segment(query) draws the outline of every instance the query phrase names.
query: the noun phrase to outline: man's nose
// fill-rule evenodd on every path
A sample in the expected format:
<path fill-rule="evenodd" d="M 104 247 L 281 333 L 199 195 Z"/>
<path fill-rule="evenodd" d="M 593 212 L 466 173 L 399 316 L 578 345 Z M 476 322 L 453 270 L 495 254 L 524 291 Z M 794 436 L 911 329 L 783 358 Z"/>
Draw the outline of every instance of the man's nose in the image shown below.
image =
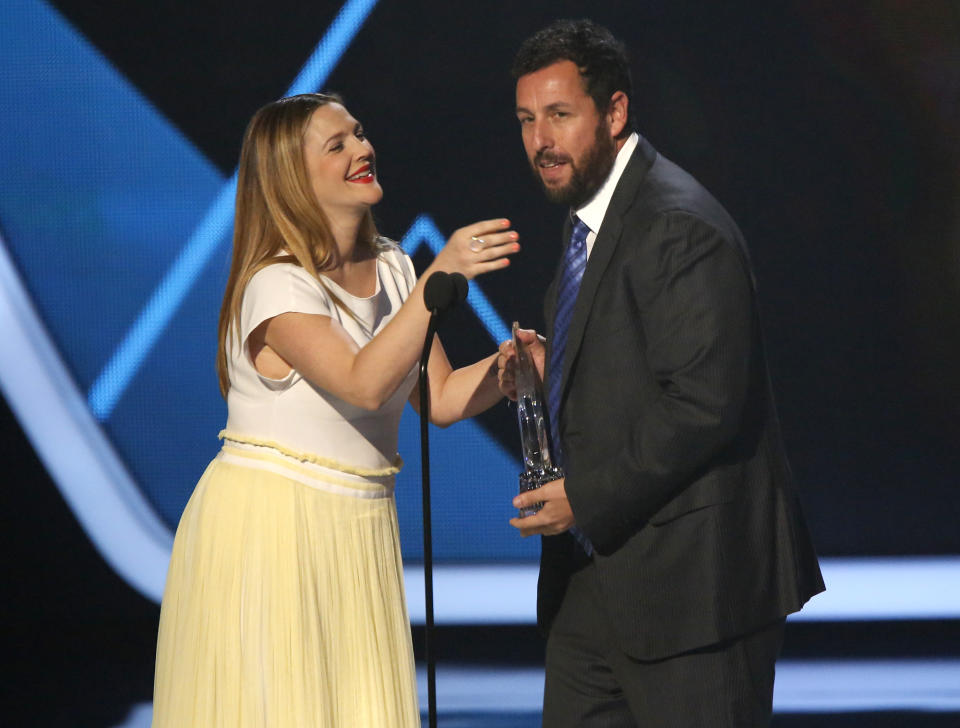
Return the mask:
<path fill-rule="evenodd" d="M 553 137 L 548 126 L 542 121 L 538 121 L 533 122 L 532 140 L 534 149 L 539 151 L 553 147 Z"/>

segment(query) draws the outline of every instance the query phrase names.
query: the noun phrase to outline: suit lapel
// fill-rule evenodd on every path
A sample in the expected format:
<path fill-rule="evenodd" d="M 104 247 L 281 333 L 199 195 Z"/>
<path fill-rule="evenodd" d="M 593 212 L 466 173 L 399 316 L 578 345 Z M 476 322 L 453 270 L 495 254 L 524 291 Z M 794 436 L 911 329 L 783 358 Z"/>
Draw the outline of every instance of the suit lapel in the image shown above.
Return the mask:
<path fill-rule="evenodd" d="M 658 153 L 641 136 L 639 142 L 618 182 L 590 254 L 578 294 L 568 331 L 562 377 L 562 388 L 565 396 L 572 366 L 578 354 L 597 290 L 620 241 L 623 230 L 623 217 L 632 205 L 651 165 Z M 554 282 L 551 314 L 549 319 L 552 333 L 553 312 L 556 306 L 556 286 Z M 570 222 L 565 225 L 565 235 L 569 237 Z"/>

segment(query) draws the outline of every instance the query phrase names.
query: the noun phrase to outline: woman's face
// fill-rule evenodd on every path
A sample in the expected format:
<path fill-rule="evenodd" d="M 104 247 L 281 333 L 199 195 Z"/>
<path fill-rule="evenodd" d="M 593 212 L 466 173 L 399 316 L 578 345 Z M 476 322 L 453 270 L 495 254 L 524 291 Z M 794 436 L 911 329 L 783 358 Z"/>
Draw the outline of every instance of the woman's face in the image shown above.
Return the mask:
<path fill-rule="evenodd" d="M 303 146 L 304 158 L 311 186 L 322 209 L 332 216 L 364 210 L 380 201 L 384 193 L 376 177 L 374 149 L 364 135 L 361 125 L 340 103 L 329 103 L 314 110 L 306 129 Z"/>

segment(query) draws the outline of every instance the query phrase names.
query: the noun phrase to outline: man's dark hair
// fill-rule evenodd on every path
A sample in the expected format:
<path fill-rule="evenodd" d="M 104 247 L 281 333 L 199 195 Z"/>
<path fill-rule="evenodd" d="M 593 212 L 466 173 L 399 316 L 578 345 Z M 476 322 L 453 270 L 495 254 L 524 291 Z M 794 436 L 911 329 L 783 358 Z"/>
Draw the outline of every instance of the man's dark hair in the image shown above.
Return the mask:
<path fill-rule="evenodd" d="M 625 93 L 631 103 L 627 123 L 621 136 L 629 134 L 635 127 L 632 103 L 633 95 L 629 61 L 625 46 L 604 27 L 586 19 L 578 20 L 558 20 L 534 34 L 523 42 L 515 57 L 511 73 L 514 80 L 562 60 L 569 60 L 577 66 L 584 84 L 585 91 L 593 100 L 598 111 L 603 114 L 610 106 L 611 97 L 617 90 Z"/>

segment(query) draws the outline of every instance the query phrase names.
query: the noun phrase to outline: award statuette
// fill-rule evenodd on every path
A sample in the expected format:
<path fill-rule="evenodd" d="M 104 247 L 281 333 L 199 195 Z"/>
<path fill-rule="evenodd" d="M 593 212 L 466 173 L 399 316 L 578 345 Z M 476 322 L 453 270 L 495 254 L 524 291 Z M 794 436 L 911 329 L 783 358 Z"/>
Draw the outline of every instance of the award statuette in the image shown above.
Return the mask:
<path fill-rule="evenodd" d="M 517 337 L 518 323 L 514 322 L 512 328 L 512 338 L 516 353 L 515 377 L 517 394 L 517 410 L 523 458 L 524 470 L 519 477 L 519 492 L 537 489 L 546 483 L 563 477 L 563 471 L 552 463 L 548 430 L 545 422 L 542 389 L 537 372 L 526 346 Z M 535 514 L 544 504 L 538 503 L 519 510 L 519 516 L 524 517 Z"/>

